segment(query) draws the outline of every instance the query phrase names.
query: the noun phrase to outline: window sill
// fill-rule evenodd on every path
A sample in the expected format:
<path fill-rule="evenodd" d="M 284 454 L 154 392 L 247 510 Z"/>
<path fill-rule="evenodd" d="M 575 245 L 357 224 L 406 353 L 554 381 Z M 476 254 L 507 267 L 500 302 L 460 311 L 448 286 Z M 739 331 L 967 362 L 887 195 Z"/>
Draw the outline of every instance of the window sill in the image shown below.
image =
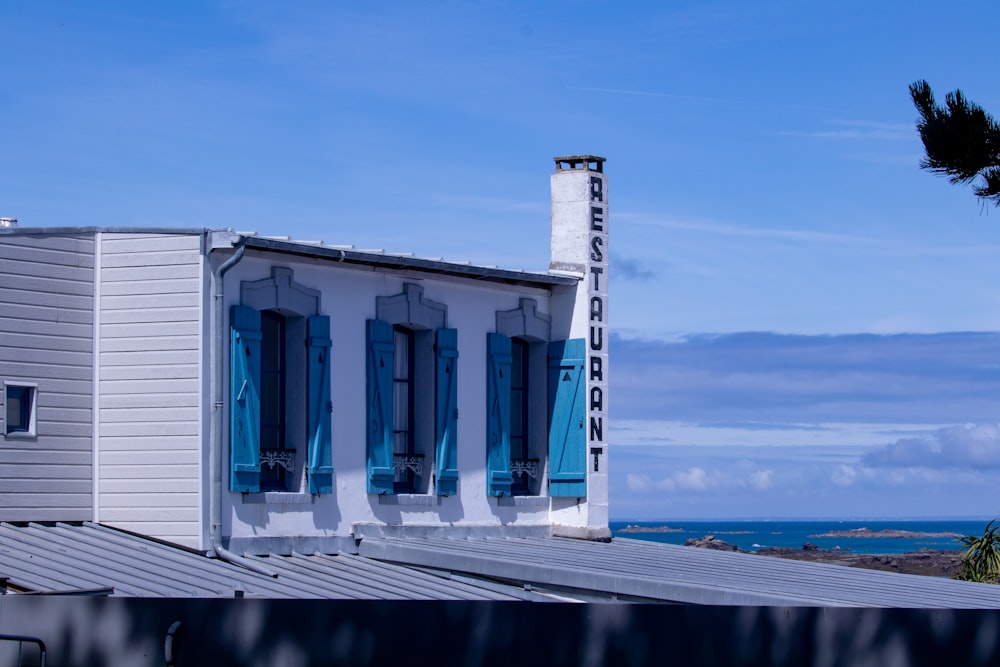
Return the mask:
<path fill-rule="evenodd" d="M 531 507 L 547 508 L 549 505 L 550 498 L 546 496 L 501 496 L 496 498 L 498 506 Z"/>
<path fill-rule="evenodd" d="M 243 494 L 242 500 L 243 504 L 311 504 L 315 501 L 313 495 L 305 493 L 270 491 L 269 492 L 251 493 Z"/>
<path fill-rule="evenodd" d="M 12 432 L 4 434 L 4 438 L 7 440 L 37 440 L 37 436 L 34 432 L 20 431 L 12 431 Z"/>
<path fill-rule="evenodd" d="M 419 506 L 431 506 L 440 505 L 441 501 L 439 496 L 426 494 L 384 494 L 378 496 L 380 505 L 396 505 Z"/>

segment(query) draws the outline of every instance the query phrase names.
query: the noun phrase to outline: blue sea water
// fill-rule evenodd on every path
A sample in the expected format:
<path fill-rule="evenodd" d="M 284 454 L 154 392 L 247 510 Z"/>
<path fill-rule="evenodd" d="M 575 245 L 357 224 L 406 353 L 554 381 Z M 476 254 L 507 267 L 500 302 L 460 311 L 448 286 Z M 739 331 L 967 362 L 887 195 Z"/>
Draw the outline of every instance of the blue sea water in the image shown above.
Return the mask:
<path fill-rule="evenodd" d="M 925 536 L 893 538 L 871 537 L 820 537 L 825 533 L 836 531 L 848 531 L 866 528 L 873 531 L 886 530 L 899 530 L 917 533 L 954 533 L 960 535 L 981 535 L 989 520 L 877 520 L 775 521 L 721 520 L 717 521 L 675 521 L 611 522 L 610 527 L 614 536 L 683 545 L 686 540 L 710 535 L 750 552 L 769 547 L 801 548 L 806 543 L 816 544 L 821 549 L 831 550 L 838 547 L 842 550 L 865 554 L 890 554 L 912 552 L 920 549 L 961 550 L 962 546 L 957 537 L 929 537 Z M 621 532 L 627 526 L 654 527 L 667 527 L 678 530 L 674 532 Z"/>

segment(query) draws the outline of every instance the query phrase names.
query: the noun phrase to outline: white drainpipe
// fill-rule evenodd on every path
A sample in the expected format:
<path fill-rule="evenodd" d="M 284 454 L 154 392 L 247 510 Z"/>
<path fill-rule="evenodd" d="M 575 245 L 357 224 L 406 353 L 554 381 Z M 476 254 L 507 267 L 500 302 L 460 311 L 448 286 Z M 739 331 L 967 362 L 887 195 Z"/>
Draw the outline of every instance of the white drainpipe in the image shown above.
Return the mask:
<path fill-rule="evenodd" d="M 214 272 L 213 281 L 214 288 L 212 309 L 213 329 L 215 340 L 213 348 L 214 357 L 211 376 L 212 412 L 212 429 L 210 441 L 210 468 L 212 477 L 210 500 L 210 534 L 211 546 L 217 557 L 270 577 L 278 577 L 277 573 L 254 562 L 233 553 L 224 548 L 221 543 L 222 521 L 222 477 L 223 465 L 222 456 L 223 378 L 223 337 L 224 274 L 243 258 L 246 249 L 241 239 L 234 254 L 223 262 Z"/>

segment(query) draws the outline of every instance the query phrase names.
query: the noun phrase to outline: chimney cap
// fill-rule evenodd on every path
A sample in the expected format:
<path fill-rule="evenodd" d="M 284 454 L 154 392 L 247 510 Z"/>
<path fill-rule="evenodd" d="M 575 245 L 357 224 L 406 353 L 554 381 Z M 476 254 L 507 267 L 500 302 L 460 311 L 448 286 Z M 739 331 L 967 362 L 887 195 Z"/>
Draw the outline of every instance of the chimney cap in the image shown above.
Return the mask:
<path fill-rule="evenodd" d="M 603 174 L 603 164 L 606 158 L 590 155 L 581 155 L 554 157 L 557 172 L 567 170 L 580 170 L 595 171 Z"/>
<path fill-rule="evenodd" d="M 0 228 L 12 228 L 17 227 L 18 223 L 17 219 L 12 217 L 0 217 Z"/>

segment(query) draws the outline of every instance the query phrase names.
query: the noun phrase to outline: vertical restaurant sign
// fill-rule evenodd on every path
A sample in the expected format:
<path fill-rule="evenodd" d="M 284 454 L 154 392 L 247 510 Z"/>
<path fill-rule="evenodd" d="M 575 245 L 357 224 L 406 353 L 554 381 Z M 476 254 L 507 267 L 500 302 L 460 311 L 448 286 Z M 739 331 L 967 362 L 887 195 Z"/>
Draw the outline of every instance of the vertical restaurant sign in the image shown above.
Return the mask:
<path fill-rule="evenodd" d="M 588 285 L 589 320 L 587 346 L 587 373 L 588 443 L 595 458 L 595 472 L 597 468 L 596 454 L 606 445 L 605 430 L 607 411 L 608 367 L 608 215 L 605 174 L 591 171 L 589 181 L 589 273 L 586 277 Z"/>

